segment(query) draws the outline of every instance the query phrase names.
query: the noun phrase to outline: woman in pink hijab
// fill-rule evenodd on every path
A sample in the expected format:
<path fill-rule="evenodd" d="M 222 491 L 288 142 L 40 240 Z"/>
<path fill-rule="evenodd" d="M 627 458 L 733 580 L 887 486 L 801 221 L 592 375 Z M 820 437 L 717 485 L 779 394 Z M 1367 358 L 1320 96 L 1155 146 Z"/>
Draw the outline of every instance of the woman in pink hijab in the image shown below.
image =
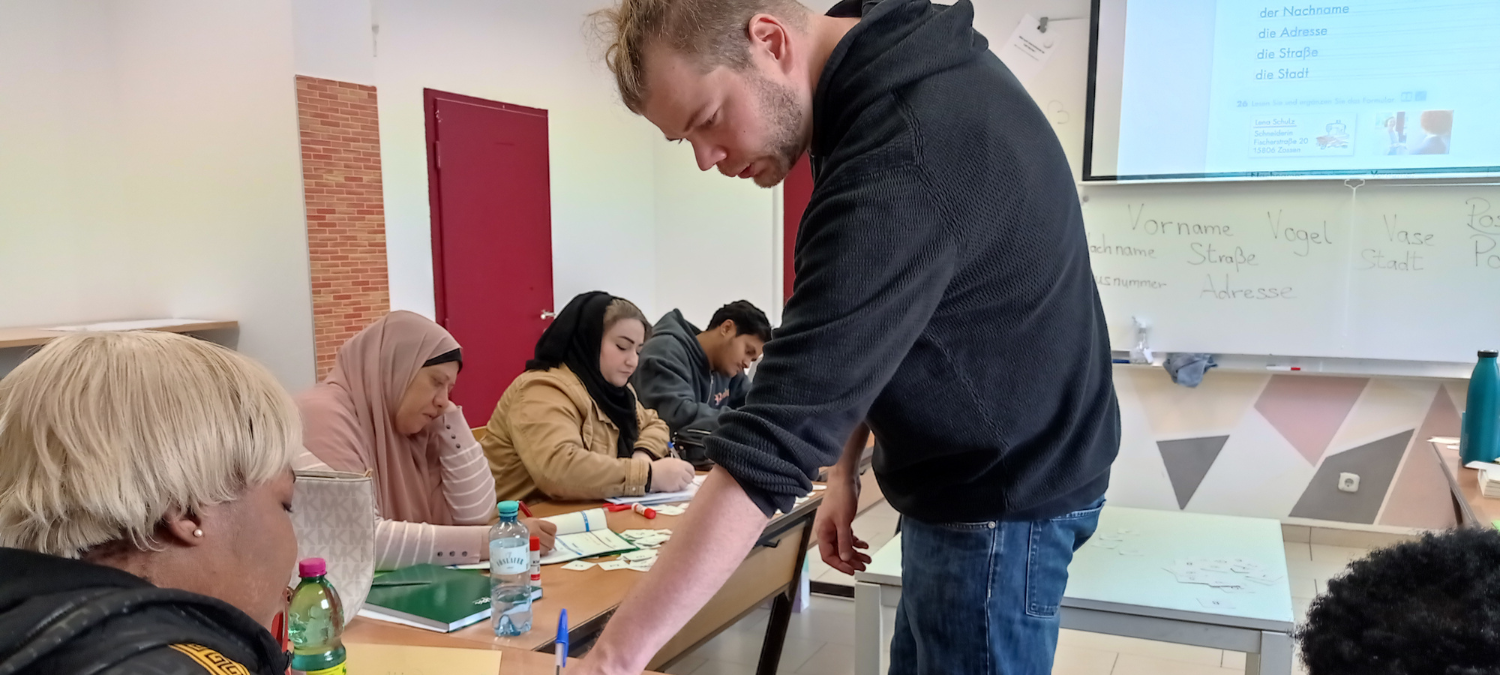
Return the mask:
<path fill-rule="evenodd" d="M 496 505 L 493 479 L 485 459 L 460 410 L 448 398 L 462 365 L 460 346 L 446 330 L 421 315 L 397 310 L 368 326 L 339 349 L 334 366 L 323 382 L 296 398 L 303 418 L 305 449 L 293 464 L 299 470 L 330 470 L 373 474 L 377 512 L 376 569 L 390 569 L 424 563 L 447 565 L 476 563 L 488 558 L 488 526 Z M 549 522 L 527 521 L 528 529 L 542 539 L 543 550 L 550 550 L 555 529 Z"/>

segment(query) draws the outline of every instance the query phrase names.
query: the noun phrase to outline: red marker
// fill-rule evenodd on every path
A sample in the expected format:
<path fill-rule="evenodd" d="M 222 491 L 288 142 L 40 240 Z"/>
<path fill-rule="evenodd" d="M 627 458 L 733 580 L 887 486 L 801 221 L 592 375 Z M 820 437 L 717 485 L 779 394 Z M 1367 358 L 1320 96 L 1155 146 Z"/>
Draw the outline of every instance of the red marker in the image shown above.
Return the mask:
<path fill-rule="evenodd" d="M 637 503 L 638 504 L 610 504 L 605 507 L 608 512 L 617 512 L 630 510 L 643 516 L 648 519 L 654 519 L 657 515 L 655 510 Z"/>

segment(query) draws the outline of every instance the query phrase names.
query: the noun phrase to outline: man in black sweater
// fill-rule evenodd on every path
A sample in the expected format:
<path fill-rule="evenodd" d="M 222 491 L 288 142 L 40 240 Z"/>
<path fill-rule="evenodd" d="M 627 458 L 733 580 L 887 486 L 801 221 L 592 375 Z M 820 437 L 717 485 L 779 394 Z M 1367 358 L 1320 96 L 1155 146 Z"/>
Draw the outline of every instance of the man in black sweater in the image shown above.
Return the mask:
<path fill-rule="evenodd" d="M 775 510 L 789 511 L 821 466 L 834 466 L 815 528 L 824 561 L 849 574 L 869 560 L 851 529 L 857 497 L 858 444 L 845 442 L 863 420 L 880 441 L 874 467 L 884 493 L 903 518 L 903 593 L 891 649 L 891 673 L 1048 673 L 1056 643 L 1058 610 L 1072 554 L 1093 533 L 1120 437 L 1106 326 L 1090 268 L 1081 213 L 1067 161 L 1043 114 L 974 28 L 970 1 L 942 7 L 925 0 L 845 0 L 821 17 L 790 0 L 625 0 L 597 16 L 613 43 L 606 54 L 625 103 L 672 139 L 691 142 L 700 167 L 775 186 L 804 151 L 810 151 L 815 186 L 796 243 L 796 282 L 781 325 L 767 348 L 746 406 L 723 415 L 707 451 L 718 463 L 657 569 L 618 611 L 587 661 L 583 672 L 636 673 L 732 574 Z"/>

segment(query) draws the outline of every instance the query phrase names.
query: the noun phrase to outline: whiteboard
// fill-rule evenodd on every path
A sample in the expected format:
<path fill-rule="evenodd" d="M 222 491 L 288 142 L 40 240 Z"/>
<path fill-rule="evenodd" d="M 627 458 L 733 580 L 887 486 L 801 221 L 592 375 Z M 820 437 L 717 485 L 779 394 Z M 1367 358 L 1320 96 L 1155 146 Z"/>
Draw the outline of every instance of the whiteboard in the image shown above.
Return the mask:
<path fill-rule="evenodd" d="M 1355 190 L 1341 183 L 1321 181 L 1150 185 L 1087 185 L 1080 188 L 1092 263 L 1115 349 L 1128 349 L 1134 340 L 1133 316 L 1147 317 L 1152 325 L 1151 345 L 1155 350 L 1472 363 L 1476 350 L 1500 344 L 1500 187 L 1402 186 L 1370 182 Z"/>
<path fill-rule="evenodd" d="M 1152 322 L 1151 345 L 1155 351 L 1472 363 L 1477 349 L 1500 346 L 1500 186 L 1419 184 L 1371 181 L 1354 190 L 1337 180 L 1150 184 L 1080 184 L 1079 191 L 1096 276 L 1114 349 L 1127 351 L 1134 343 L 1133 315 Z M 992 49 L 1003 43 L 1025 14 L 1051 17 L 1047 32 L 1056 38 L 1056 53 L 1026 88 L 1051 121 L 1078 178 L 1081 166 L 1088 64 L 1089 3 L 1085 0 L 975 1 L 977 28 L 989 38 Z"/>

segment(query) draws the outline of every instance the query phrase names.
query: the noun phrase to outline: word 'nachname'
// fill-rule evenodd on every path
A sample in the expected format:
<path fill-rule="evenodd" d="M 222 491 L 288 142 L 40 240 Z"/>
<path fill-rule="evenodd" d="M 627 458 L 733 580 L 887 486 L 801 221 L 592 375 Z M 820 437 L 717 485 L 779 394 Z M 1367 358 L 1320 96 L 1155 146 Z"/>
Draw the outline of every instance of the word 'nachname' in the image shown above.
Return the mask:
<path fill-rule="evenodd" d="M 1272 7 L 1264 7 L 1259 14 L 1260 18 L 1298 17 L 1344 15 L 1350 12 L 1349 6 L 1345 5 L 1327 6 L 1288 6 L 1284 5 L 1279 9 Z"/>

